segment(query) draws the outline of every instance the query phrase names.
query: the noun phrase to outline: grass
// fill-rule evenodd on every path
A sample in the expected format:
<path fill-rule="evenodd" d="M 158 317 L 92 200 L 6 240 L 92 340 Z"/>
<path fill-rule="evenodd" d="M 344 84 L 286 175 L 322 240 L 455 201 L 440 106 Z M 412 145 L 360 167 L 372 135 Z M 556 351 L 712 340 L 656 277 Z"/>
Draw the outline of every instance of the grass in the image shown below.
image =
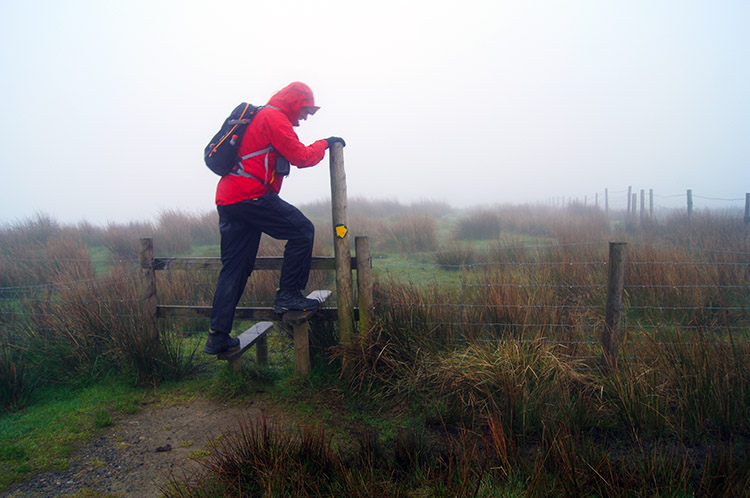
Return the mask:
<path fill-rule="evenodd" d="M 78 389 L 71 387 L 47 386 L 36 393 L 36 401 L 33 408 L 0 416 L 0 489 L 37 473 L 49 470 L 61 470 L 66 468 L 72 451 L 77 444 L 88 439 L 99 430 L 112 424 L 115 418 L 123 414 L 137 413 L 144 395 L 142 390 L 118 382 L 109 382 Z"/>
<path fill-rule="evenodd" d="M 197 383 L 186 383 L 185 393 L 237 400 L 269 395 L 305 422 L 290 427 L 247 422 L 245 431 L 205 457 L 215 476 L 200 483 L 175 483 L 168 496 L 221 496 L 238 494 L 396 496 L 741 496 L 750 484 L 750 372 L 747 267 L 750 244 L 746 227 L 738 220 L 709 214 L 651 222 L 610 224 L 599 210 L 574 205 L 563 211 L 526 206 L 490 208 L 463 216 L 441 209 L 432 214 L 415 206 L 363 203 L 364 209 L 351 217 L 350 229 L 361 223 L 374 240 L 377 324 L 347 346 L 336 347 L 334 330 L 314 330 L 316 354 L 312 376 L 302 381 L 291 374 L 289 345 L 280 334 L 270 346 L 275 363 L 269 368 L 219 369 Z M 156 371 L 144 343 L 122 341 L 122 349 L 114 350 L 103 332 L 113 330 L 137 340 L 138 322 L 114 323 L 112 315 L 136 315 L 134 309 L 114 302 L 133 300 L 132 288 L 95 312 L 76 304 L 101 300 L 101 296 L 60 291 L 0 300 L 6 347 L 0 361 L 1 385 L 23 387 L 7 393 L 18 416 L 47 406 L 39 396 L 50 377 L 42 362 L 29 362 L 22 338 L 44 338 L 43 330 L 49 327 L 68 342 L 49 344 L 49 350 L 72 375 L 67 382 L 112 371 L 154 385 L 195 365 L 189 352 L 198 340 L 174 332 L 191 328 L 206 331 L 204 321 L 165 320 L 160 364 L 171 367 Z M 17 283 L 43 284 L 52 274 L 57 282 L 109 276 L 106 265 L 90 267 L 80 260 L 124 257 L 145 224 L 88 231 L 84 246 L 52 219 L 42 217 L 0 233 L 0 284 L 5 290 Z M 606 241 L 628 241 L 624 342 L 617 368 L 603 369 L 599 361 L 606 273 Z M 151 229 L 159 230 L 158 245 L 175 253 L 216 256 L 217 246 L 207 222 L 216 223 L 213 216 L 198 218 L 167 211 Z M 173 272 L 159 276 L 160 301 L 179 304 L 210 304 L 216 274 Z M 269 272 L 255 272 L 242 303 L 265 303 L 271 299 L 277 276 Z M 37 450 L 14 443 L 3 446 L 0 456 L 20 470 Z M 104 405 L 87 412 L 89 431 L 111 425 L 118 415 Z M 70 346 L 82 340 L 94 354 L 86 357 Z M 27 310 L 53 317 L 43 320 L 18 318 Z M 311 285 L 333 285 L 330 276 L 315 275 Z M 278 255 L 282 246 L 269 240 L 262 250 Z M 19 258 L 20 247 L 36 257 Z"/>

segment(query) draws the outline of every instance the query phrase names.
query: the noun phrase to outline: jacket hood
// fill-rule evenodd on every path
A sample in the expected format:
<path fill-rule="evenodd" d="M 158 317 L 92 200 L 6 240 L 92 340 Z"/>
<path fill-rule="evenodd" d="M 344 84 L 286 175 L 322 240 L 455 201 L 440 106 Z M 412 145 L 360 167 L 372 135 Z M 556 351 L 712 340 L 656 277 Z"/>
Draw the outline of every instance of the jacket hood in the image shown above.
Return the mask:
<path fill-rule="evenodd" d="M 272 96 L 268 103 L 270 105 L 279 108 L 290 120 L 293 124 L 297 125 L 301 109 L 306 106 L 315 107 L 314 98 L 312 91 L 306 84 L 299 82 L 293 82 L 282 89 Z"/>

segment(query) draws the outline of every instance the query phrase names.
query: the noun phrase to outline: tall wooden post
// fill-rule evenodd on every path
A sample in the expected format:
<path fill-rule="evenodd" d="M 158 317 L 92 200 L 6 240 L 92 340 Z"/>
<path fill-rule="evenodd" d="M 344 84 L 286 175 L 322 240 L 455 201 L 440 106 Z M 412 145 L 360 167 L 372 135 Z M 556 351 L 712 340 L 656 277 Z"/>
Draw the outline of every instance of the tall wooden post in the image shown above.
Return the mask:
<path fill-rule="evenodd" d="M 608 192 L 608 188 L 605 188 L 605 213 L 608 218 L 609 215 L 609 211 Z"/>
<path fill-rule="evenodd" d="M 645 193 L 644 189 L 640 189 L 640 220 L 641 224 L 643 223 L 645 215 Z"/>
<path fill-rule="evenodd" d="M 143 321 L 144 331 L 154 342 L 158 339 L 157 316 L 156 281 L 154 265 L 153 239 L 149 238 L 140 238 L 140 251 L 139 256 L 141 268 L 140 287 L 141 308 Z"/>
<path fill-rule="evenodd" d="M 360 333 L 368 332 L 373 323 L 374 301 L 373 297 L 372 264 L 368 237 L 364 236 L 359 236 L 355 238 L 355 247 L 357 271 L 358 296 Z"/>
<path fill-rule="evenodd" d="M 609 242 L 609 269 L 607 289 L 607 298 L 605 314 L 605 326 L 602 337 L 602 343 L 605 364 L 609 367 L 616 367 L 621 337 L 625 267 L 626 243 L 622 242 Z"/>
<path fill-rule="evenodd" d="M 353 329 L 353 291 L 351 273 L 351 256 L 349 242 L 347 220 L 347 200 L 346 179 L 343 156 L 343 145 L 336 143 L 329 149 L 330 161 L 330 173 L 332 204 L 332 213 L 334 244 L 334 253 L 336 265 L 336 280 L 339 329 L 339 338 L 342 343 L 350 342 Z"/>
<path fill-rule="evenodd" d="M 750 224 L 750 193 L 746 193 L 745 204 L 744 223 L 746 224 Z"/>
<path fill-rule="evenodd" d="M 653 219 L 654 203 L 654 196 L 653 189 L 649 189 L 649 217 Z"/>
<path fill-rule="evenodd" d="M 691 218 L 693 209 L 693 201 L 692 190 L 688 188 L 687 193 L 687 211 L 688 221 Z"/>
<path fill-rule="evenodd" d="M 626 213 L 627 217 L 630 217 L 631 213 L 631 204 L 632 186 L 628 186 L 627 197 L 627 206 Z"/>

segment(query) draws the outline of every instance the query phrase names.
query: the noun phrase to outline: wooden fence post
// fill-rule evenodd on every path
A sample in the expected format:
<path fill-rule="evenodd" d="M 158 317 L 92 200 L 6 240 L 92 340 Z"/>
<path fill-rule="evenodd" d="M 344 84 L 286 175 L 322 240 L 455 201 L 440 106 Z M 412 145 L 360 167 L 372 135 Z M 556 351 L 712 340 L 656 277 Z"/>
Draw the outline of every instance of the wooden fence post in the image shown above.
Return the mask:
<path fill-rule="evenodd" d="M 365 333 L 369 331 L 373 321 L 373 310 L 374 301 L 373 297 L 372 262 L 368 237 L 364 236 L 355 237 L 355 247 L 357 271 L 358 295 L 360 333 Z"/>
<path fill-rule="evenodd" d="M 604 355 L 605 366 L 612 368 L 617 366 L 618 352 L 621 340 L 621 331 L 625 268 L 626 242 L 609 242 L 609 268 L 607 290 L 607 298 L 605 314 L 605 326 L 602 337 L 602 344 Z"/>
<path fill-rule="evenodd" d="M 693 201 L 692 190 L 688 188 L 687 193 L 687 214 L 688 220 L 690 220 L 692 215 L 693 207 Z"/>
<path fill-rule="evenodd" d="M 330 161 L 330 173 L 332 204 L 332 213 L 334 244 L 334 254 L 336 262 L 336 280 L 339 329 L 340 343 L 350 343 L 353 327 L 353 291 L 351 273 L 351 256 L 349 244 L 347 220 L 347 200 L 346 179 L 343 156 L 343 145 L 335 144 L 329 149 Z"/>
<path fill-rule="evenodd" d="M 140 251 L 139 256 L 141 268 L 140 286 L 141 296 L 142 315 L 145 332 L 154 341 L 158 339 L 157 316 L 156 281 L 154 265 L 153 239 L 149 238 L 140 238 Z"/>
<path fill-rule="evenodd" d="M 631 212 L 632 186 L 628 186 L 627 197 L 627 202 L 626 217 L 629 218 L 631 214 Z"/>
<path fill-rule="evenodd" d="M 609 216 L 609 207 L 608 192 L 608 188 L 605 188 L 605 214 L 608 218 Z"/>
<path fill-rule="evenodd" d="M 645 193 L 644 189 L 640 189 L 640 222 L 642 225 L 644 220 L 645 214 Z"/>
<path fill-rule="evenodd" d="M 653 189 L 649 189 L 649 217 L 653 219 L 654 213 L 653 214 L 654 209 L 654 198 Z"/>
<path fill-rule="evenodd" d="M 746 193 L 745 204 L 744 224 L 750 224 L 750 193 Z"/>

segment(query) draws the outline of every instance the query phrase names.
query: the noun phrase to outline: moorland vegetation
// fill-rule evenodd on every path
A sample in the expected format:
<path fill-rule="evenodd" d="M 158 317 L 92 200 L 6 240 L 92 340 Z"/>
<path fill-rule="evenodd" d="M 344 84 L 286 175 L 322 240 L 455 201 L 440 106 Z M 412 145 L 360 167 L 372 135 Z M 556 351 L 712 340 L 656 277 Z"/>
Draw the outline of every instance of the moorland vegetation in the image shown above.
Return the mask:
<path fill-rule="evenodd" d="M 431 202 L 413 204 L 355 199 L 349 205 L 349 229 L 371 238 L 377 316 L 371 330 L 359 330 L 351 343 L 339 344 L 335 327 L 319 324 L 312 329 L 315 367 L 310 380 L 295 379 L 289 368 L 289 339 L 282 333 L 273 340 L 271 366 L 265 371 L 249 366 L 239 373 L 206 368 L 198 353 L 208 323 L 197 318 L 161 320 L 158 341 L 147 340 L 140 314 L 138 238 L 153 237 L 157 256 L 218 256 L 217 216 L 163 212 L 156 222 L 65 226 L 44 215 L 0 228 L 0 402 L 8 415 L 34 409 L 47 392 L 115 381 L 138 387 L 203 375 L 222 377 L 222 385 L 237 387 L 221 396 L 247 396 L 247 383 L 262 382 L 286 392 L 290 384 L 311 397 L 334 388 L 345 394 L 340 416 L 356 420 L 358 429 L 345 434 L 320 422 L 292 431 L 266 421 L 248 421 L 237 434 L 224 439 L 204 462 L 208 472 L 199 480 L 174 480 L 164 489 L 167 497 L 238 496 L 744 496 L 750 484 L 750 229 L 738 214 L 721 212 L 672 213 L 656 219 L 638 219 L 588 206 L 496 206 L 466 211 Z M 620 361 L 613 367 L 602 362 L 601 338 L 607 287 L 608 240 L 628 242 Z M 209 271 L 175 271 L 158 275 L 158 301 L 173 304 L 210 304 L 216 275 Z M 32 473 L 30 450 L 4 432 L 0 461 L 16 469 L 3 477 L 5 485 Z M 322 201 L 302 207 L 317 226 L 316 255 L 331 255 L 330 206 Z M 274 298 L 275 272 L 255 272 L 251 278 L 242 304 L 268 304 Z M 332 275 L 314 271 L 310 287 L 335 288 Z M 280 255 L 283 245 L 264 238 L 260 254 Z"/>

